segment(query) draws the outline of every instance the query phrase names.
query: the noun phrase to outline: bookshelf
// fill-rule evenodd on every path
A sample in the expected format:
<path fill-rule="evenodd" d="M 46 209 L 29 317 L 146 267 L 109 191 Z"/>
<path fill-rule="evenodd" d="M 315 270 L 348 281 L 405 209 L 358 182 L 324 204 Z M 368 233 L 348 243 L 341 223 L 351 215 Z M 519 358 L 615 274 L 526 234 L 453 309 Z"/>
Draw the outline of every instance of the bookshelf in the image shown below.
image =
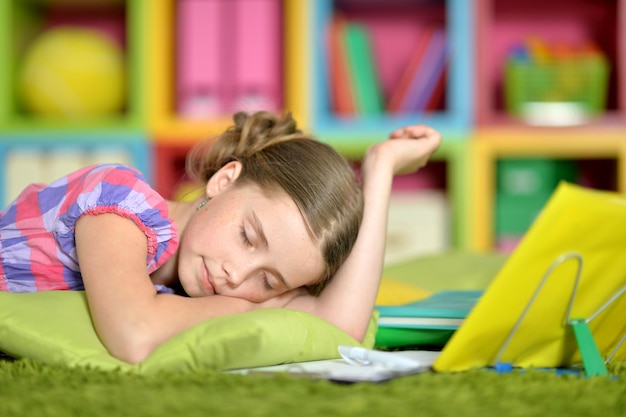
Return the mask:
<path fill-rule="evenodd" d="M 452 246 L 487 251 L 497 247 L 499 237 L 494 224 L 498 166 L 502 161 L 529 158 L 576 161 L 589 186 L 626 192 L 626 146 L 622 144 L 626 136 L 626 0 L 527 0 L 301 0 L 209 0 L 210 7 L 266 3 L 277 10 L 277 31 L 264 47 L 271 62 L 263 63 L 267 83 L 249 91 L 271 90 L 278 109 L 291 111 L 303 128 L 328 143 L 357 163 L 369 145 L 383 139 L 398 126 L 420 123 L 431 125 L 444 133 L 444 143 L 434 157 L 433 169 L 416 174 L 413 183 L 426 184 L 425 176 L 439 176 L 435 188 L 449 197 Z M 26 112 L 14 95 L 19 62 L 18 45 L 45 28 L 44 20 L 53 2 L 34 0 L 10 0 L 0 2 L 0 53 L 7 58 L 0 68 L 0 195 L 5 196 L 20 174 L 8 168 L 7 158 L 14 153 L 30 152 L 32 164 L 49 155 L 68 155 L 67 166 L 96 152 L 130 162 L 142 170 L 165 197 L 172 197 L 180 184 L 185 153 L 192 145 L 223 130 L 231 122 L 231 109 L 224 109 L 194 118 L 181 113 L 180 92 L 189 86 L 181 81 L 181 76 L 192 83 L 204 74 L 180 56 L 193 34 L 181 8 L 199 0 L 102 0 L 108 9 L 86 8 L 78 15 L 70 9 L 60 20 L 73 16 L 87 26 L 96 24 L 96 15 L 108 18 L 122 35 L 128 85 L 122 111 L 97 120 L 55 121 Z M 530 35 L 575 42 L 593 41 L 607 58 L 610 66 L 606 112 L 582 125 L 562 127 L 531 126 L 507 113 L 503 97 L 503 64 L 509 47 Z M 326 28 L 336 16 L 362 25 L 368 32 L 382 96 L 387 102 L 415 52 L 416 44 L 428 27 L 443 31 L 449 48 L 441 102 L 427 111 L 383 111 L 377 114 L 340 115 L 332 108 Z M 230 35 L 211 31 L 194 46 L 202 51 L 210 44 L 223 48 L 215 58 L 228 64 L 233 57 L 224 56 L 223 45 L 235 45 Z M 197 68 L 210 68 L 211 62 L 204 61 Z M 77 7 L 74 1 L 62 7 Z"/>

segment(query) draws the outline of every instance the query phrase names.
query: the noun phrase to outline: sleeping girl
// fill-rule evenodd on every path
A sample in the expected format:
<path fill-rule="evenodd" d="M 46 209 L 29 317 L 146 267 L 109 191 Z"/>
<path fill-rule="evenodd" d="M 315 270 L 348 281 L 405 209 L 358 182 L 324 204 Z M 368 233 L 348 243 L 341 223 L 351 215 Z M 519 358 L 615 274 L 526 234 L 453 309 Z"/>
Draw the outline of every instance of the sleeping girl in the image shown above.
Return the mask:
<path fill-rule="evenodd" d="M 389 139 L 372 145 L 363 158 L 359 180 L 348 162 L 331 147 L 300 131 L 291 115 L 260 112 L 234 114 L 234 124 L 218 137 L 199 144 L 187 156 L 188 175 L 202 184 L 202 196 L 190 202 L 168 201 L 156 192 L 137 169 L 124 165 L 106 164 L 85 167 L 47 185 L 31 184 L 0 215 L 0 291 L 19 292 L 62 290 L 85 290 L 96 333 L 112 355 L 131 364 L 141 362 L 161 343 L 184 330 L 214 317 L 269 307 L 282 307 L 312 313 L 330 322 L 358 340 L 363 340 L 374 306 L 383 264 L 388 206 L 393 175 L 415 171 L 425 165 L 442 140 L 439 134 L 429 127 L 417 125 L 401 128 L 391 133 Z"/>

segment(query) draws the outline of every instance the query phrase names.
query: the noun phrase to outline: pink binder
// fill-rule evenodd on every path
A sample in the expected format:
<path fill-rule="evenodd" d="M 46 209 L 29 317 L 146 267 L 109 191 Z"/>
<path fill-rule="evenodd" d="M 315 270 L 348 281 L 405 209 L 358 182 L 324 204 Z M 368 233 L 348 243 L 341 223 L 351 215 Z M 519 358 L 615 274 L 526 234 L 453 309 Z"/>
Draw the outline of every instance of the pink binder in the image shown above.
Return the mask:
<path fill-rule="evenodd" d="M 281 106 L 281 82 L 282 78 L 281 63 L 281 9 L 279 0 L 230 0 L 234 8 L 234 25 L 235 33 L 233 45 L 234 60 L 233 65 L 234 70 L 232 110 L 236 111 L 240 110 L 251 111 L 263 109 L 273 111 L 278 110 Z"/>
<path fill-rule="evenodd" d="M 226 111 L 224 97 L 225 80 L 220 76 L 220 66 L 222 61 L 221 50 L 229 45 L 222 45 L 225 41 L 221 35 L 221 17 L 223 5 L 223 0 L 181 0 L 177 1 L 176 42 L 177 68 L 176 81 L 177 111 L 184 117 L 197 118 L 209 117 Z"/>

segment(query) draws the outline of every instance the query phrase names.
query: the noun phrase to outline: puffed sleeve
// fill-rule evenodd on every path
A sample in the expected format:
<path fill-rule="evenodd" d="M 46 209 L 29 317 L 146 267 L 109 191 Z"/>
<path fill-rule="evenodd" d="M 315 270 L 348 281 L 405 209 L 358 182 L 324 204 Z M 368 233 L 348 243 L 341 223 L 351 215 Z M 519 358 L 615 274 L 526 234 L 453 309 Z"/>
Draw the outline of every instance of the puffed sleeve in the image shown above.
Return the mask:
<path fill-rule="evenodd" d="M 82 215 L 96 215 L 106 213 L 115 213 L 134 222 L 146 236 L 148 244 L 146 265 L 149 273 L 153 272 L 166 262 L 176 251 L 178 244 L 178 237 L 176 225 L 169 217 L 167 203 L 148 183 L 138 170 L 124 165 L 109 164 L 89 167 L 67 177 L 67 186 L 66 198 L 61 206 L 55 228 L 61 249 L 75 260 L 74 228 L 77 221 Z"/>

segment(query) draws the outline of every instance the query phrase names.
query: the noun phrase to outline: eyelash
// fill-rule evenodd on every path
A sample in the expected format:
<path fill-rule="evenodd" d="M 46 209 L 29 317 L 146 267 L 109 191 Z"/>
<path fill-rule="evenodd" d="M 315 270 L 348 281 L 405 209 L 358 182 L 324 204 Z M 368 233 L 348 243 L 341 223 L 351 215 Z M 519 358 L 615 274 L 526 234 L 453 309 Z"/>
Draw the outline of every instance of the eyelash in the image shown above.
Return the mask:
<path fill-rule="evenodd" d="M 262 278 L 263 284 L 265 289 L 269 291 L 273 290 L 273 288 L 270 283 L 268 279 L 267 274 L 264 272 L 262 272 Z"/>
<path fill-rule="evenodd" d="M 240 231 L 240 236 L 244 244 L 249 247 L 253 247 L 252 243 L 248 237 L 244 226 L 241 226 Z M 268 290 L 273 290 L 273 287 L 271 285 L 265 272 L 262 272 L 262 281 L 265 289 Z"/>
<path fill-rule="evenodd" d="M 240 235 L 243 242 L 246 246 L 252 247 L 253 245 L 249 238 L 248 237 L 244 227 L 242 226 L 241 225 L 240 231 Z"/>

